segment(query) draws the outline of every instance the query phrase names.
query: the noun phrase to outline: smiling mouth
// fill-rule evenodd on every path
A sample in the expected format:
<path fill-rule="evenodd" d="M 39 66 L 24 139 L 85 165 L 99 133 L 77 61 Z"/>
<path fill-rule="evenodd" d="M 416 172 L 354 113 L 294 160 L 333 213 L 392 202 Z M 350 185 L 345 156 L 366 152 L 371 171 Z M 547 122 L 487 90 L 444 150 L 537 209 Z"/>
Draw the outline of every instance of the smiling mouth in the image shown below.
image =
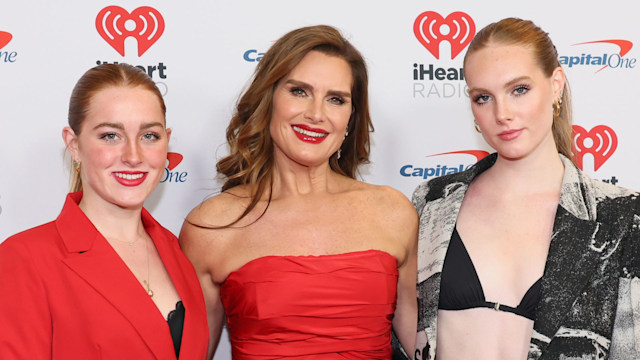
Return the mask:
<path fill-rule="evenodd" d="M 300 134 L 311 137 L 318 138 L 323 138 L 329 135 L 327 134 L 329 133 L 322 133 L 309 130 L 301 128 L 301 127 L 294 125 L 292 127 L 294 131 Z"/>
<path fill-rule="evenodd" d="M 129 174 L 123 173 L 115 172 L 114 175 L 119 178 L 127 180 L 136 180 L 141 178 L 146 174 L 144 173 Z"/>

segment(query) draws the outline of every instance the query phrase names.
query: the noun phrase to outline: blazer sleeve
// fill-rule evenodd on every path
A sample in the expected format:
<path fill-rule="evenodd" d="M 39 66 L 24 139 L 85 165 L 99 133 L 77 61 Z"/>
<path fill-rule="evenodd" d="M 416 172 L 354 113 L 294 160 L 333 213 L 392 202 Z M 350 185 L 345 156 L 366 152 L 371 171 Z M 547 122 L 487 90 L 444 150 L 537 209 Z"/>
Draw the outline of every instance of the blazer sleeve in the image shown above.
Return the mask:
<path fill-rule="evenodd" d="M 612 336 L 610 357 L 612 360 L 621 359 L 638 358 L 640 355 L 640 217 L 634 215 L 633 223 L 624 241 L 623 247 L 622 268 L 622 275 L 619 281 L 618 299 Z"/>
<path fill-rule="evenodd" d="M 0 245 L 0 359 L 6 360 L 21 359 L 51 359 L 52 329 L 51 318 L 46 293 L 41 275 L 36 268 L 36 261 L 31 257 L 32 253 L 24 243 L 26 239 L 10 238 Z"/>

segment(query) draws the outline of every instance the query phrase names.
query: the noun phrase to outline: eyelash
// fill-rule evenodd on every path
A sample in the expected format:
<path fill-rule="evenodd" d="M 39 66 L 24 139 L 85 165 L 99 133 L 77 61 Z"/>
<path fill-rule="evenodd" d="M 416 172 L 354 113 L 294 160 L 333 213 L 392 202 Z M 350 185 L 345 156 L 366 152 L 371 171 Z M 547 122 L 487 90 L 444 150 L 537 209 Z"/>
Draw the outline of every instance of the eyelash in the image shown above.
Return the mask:
<path fill-rule="evenodd" d="M 111 132 L 107 132 L 100 135 L 100 139 L 102 139 L 108 141 L 115 141 L 118 136 L 116 133 Z M 109 138 L 112 137 L 114 138 Z"/>
<path fill-rule="evenodd" d="M 290 92 L 295 96 L 302 96 L 306 95 L 306 91 L 302 88 L 298 87 L 294 87 L 290 89 Z"/>
<path fill-rule="evenodd" d="M 160 134 L 154 132 L 151 132 L 143 134 L 141 138 L 146 141 L 156 141 L 160 139 L 161 138 Z M 100 139 L 102 139 L 109 142 L 116 141 L 119 137 L 117 133 L 109 132 L 100 135 Z M 148 138 L 150 136 L 153 138 Z"/>
<path fill-rule="evenodd" d="M 152 133 L 147 133 L 143 135 L 143 139 L 147 140 L 148 141 L 155 141 L 160 139 L 160 135 L 158 133 L 150 132 Z M 146 139 L 147 135 L 148 137 L 149 135 L 153 137 L 153 139 Z"/>
<path fill-rule="evenodd" d="M 306 90 L 300 87 L 294 87 L 290 89 L 290 93 L 294 95 L 295 96 L 301 97 L 302 96 L 306 96 L 307 93 Z M 332 103 L 336 105 L 341 105 L 345 104 L 346 101 L 342 98 L 338 96 L 333 96 L 328 100 Z"/>
<path fill-rule="evenodd" d="M 345 104 L 345 100 L 340 97 L 334 96 L 335 97 L 331 97 L 330 102 L 331 102 L 337 105 L 341 105 Z"/>
<path fill-rule="evenodd" d="M 516 86 L 515 86 L 514 90 L 515 96 L 520 96 L 526 94 L 530 89 L 529 85 L 525 84 L 521 84 Z M 519 90 L 524 90 L 526 91 L 519 93 L 515 93 Z"/>
<path fill-rule="evenodd" d="M 515 86 L 512 92 L 514 96 L 518 97 L 527 94 L 530 89 L 530 86 L 526 84 L 521 84 Z M 478 102 L 484 97 L 489 98 L 490 96 L 491 95 L 483 94 L 479 94 L 473 97 L 474 104 L 475 103 L 479 106 L 481 106 L 485 104 L 488 100 L 482 101 L 484 102 Z M 518 92 L 521 91 L 524 90 L 523 92 Z"/>
<path fill-rule="evenodd" d="M 485 94 L 480 94 L 473 97 L 473 100 L 476 105 L 481 106 L 485 104 L 488 100 L 482 101 L 484 102 L 479 102 L 480 99 L 484 97 L 489 97 L 489 95 Z"/>

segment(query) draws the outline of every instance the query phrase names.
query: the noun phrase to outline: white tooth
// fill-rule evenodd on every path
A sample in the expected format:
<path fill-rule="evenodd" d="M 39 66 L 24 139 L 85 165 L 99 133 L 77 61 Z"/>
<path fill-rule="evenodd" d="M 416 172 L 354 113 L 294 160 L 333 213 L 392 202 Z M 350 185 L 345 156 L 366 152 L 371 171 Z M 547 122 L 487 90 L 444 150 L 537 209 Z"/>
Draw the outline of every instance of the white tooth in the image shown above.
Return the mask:
<path fill-rule="evenodd" d="M 140 173 L 141 174 L 129 174 L 119 173 L 115 173 L 116 176 L 120 178 L 128 180 L 132 180 L 142 178 L 144 174 Z"/>
<path fill-rule="evenodd" d="M 307 136 L 316 137 L 324 137 L 328 135 L 329 134 L 324 133 L 320 133 L 311 131 L 295 126 L 293 126 L 293 128 L 295 131 Z"/>

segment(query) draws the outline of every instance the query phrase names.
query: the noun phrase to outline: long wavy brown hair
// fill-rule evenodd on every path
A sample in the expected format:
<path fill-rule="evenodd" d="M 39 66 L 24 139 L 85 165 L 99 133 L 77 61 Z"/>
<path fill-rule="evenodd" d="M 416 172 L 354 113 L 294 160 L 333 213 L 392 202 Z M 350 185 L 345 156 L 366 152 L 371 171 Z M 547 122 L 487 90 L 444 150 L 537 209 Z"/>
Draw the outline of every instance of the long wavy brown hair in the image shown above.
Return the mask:
<path fill-rule="evenodd" d="M 358 50 L 333 27 L 324 25 L 317 25 L 294 30 L 286 34 L 274 43 L 259 62 L 250 85 L 238 101 L 236 110 L 227 128 L 226 135 L 229 148 L 229 155 L 219 160 L 216 166 L 217 171 L 226 178 L 221 191 L 225 191 L 239 185 L 252 185 L 251 202 L 241 216 L 228 226 L 233 225 L 254 209 L 261 197 L 268 194 L 270 203 L 271 197 L 271 185 L 273 170 L 273 143 L 269 129 L 273 105 L 274 90 L 280 80 L 296 67 L 301 60 L 312 50 L 344 59 L 350 65 L 352 76 L 352 87 L 351 91 L 353 110 L 347 128 L 349 135 L 345 139 L 341 147 L 341 154 L 339 158 L 337 152 L 330 157 L 329 164 L 333 171 L 354 179 L 359 165 L 368 162 L 370 147 L 369 133 L 373 131 L 368 104 L 368 76 L 365 62 Z"/>
<path fill-rule="evenodd" d="M 80 134 L 82 128 L 82 124 L 87 116 L 92 99 L 98 92 L 107 88 L 116 87 L 127 87 L 131 88 L 140 87 L 151 92 L 157 96 L 164 116 L 166 113 L 166 107 L 161 93 L 154 82 L 145 72 L 138 68 L 125 63 L 117 64 L 102 64 L 92 68 L 85 72 L 77 82 L 72 92 L 69 103 L 68 122 L 69 126 L 74 132 L 76 136 Z M 71 158 L 71 192 L 82 190 L 82 184 L 79 171 L 76 170 Z"/>
<path fill-rule="evenodd" d="M 491 44 L 518 45 L 531 49 L 536 61 L 546 76 L 551 77 L 555 69 L 561 66 L 556 48 L 547 33 L 540 28 L 531 21 L 517 18 L 507 18 L 488 25 L 478 32 L 470 44 L 464 59 L 465 65 L 469 55 Z M 559 115 L 554 115 L 552 129 L 557 151 L 568 158 L 573 160 L 572 149 L 572 114 L 570 90 L 566 79 L 562 94 Z"/>

